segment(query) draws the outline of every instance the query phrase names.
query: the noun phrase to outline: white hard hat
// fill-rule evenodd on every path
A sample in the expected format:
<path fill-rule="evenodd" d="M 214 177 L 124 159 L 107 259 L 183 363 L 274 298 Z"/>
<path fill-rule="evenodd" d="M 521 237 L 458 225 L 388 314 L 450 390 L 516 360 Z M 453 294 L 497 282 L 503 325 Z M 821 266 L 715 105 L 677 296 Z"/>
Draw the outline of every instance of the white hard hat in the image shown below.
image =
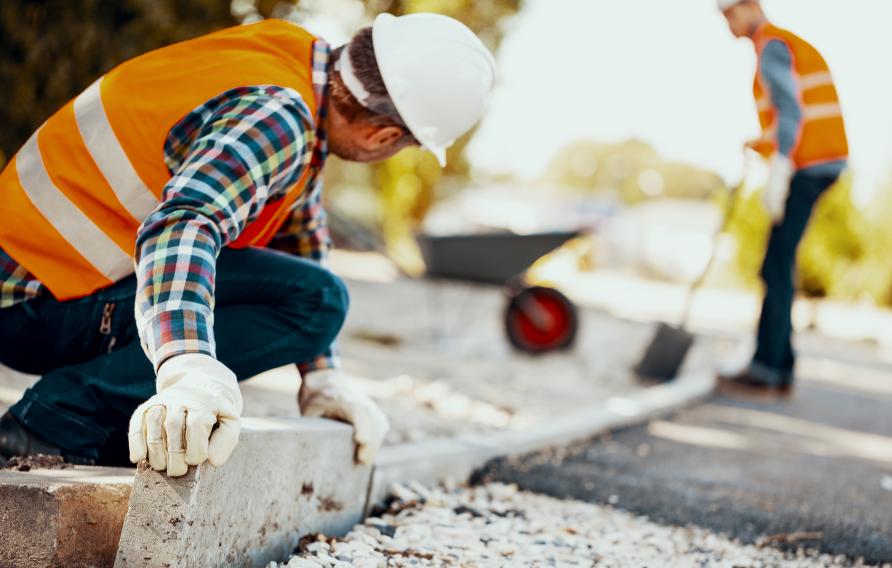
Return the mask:
<path fill-rule="evenodd" d="M 373 43 L 378 68 L 393 104 L 409 130 L 422 146 L 434 154 L 442 166 L 446 164 L 445 152 L 457 138 L 469 131 L 482 116 L 494 84 L 495 64 L 492 54 L 469 28 L 454 18 L 432 13 L 417 13 L 397 17 L 383 12 L 376 18 L 373 25 Z"/>
<path fill-rule="evenodd" d="M 734 6 L 743 2 L 745 0 L 717 0 L 718 7 L 720 11 L 724 11 Z"/>

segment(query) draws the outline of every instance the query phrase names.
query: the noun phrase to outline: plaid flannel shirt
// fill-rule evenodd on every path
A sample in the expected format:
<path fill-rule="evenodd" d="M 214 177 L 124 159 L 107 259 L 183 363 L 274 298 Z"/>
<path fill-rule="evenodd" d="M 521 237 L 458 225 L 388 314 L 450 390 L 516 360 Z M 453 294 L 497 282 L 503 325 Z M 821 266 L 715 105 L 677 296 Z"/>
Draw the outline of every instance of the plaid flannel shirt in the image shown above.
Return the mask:
<path fill-rule="evenodd" d="M 274 86 L 252 86 L 230 90 L 200 105 L 175 125 L 168 134 L 164 148 L 166 164 L 173 175 L 164 188 L 160 205 L 146 218 L 138 231 L 136 245 L 136 320 L 143 347 L 156 369 L 166 358 L 183 353 L 202 353 L 215 356 L 213 329 L 214 283 L 216 258 L 222 248 L 237 238 L 243 229 L 258 216 L 266 203 L 283 197 L 306 169 L 310 168 L 308 188 L 294 206 L 293 213 L 269 246 L 325 263 L 331 244 L 321 200 L 322 184 L 320 172 L 327 153 L 327 137 L 322 127 L 314 128 L 315 120 L 301 96 L 295 90 Z M 41 282 L 0 249 L 0 309 L 46 293 Z M 330 48 L 324 41 L 316 41 L 313 54 L 313 83 L 319 105 L 319 121 L 325 118 Z M 338 361 L 333 348 L 315 360 L 298 365 L 302 373 L 315 369 L 337 367 Z"/>

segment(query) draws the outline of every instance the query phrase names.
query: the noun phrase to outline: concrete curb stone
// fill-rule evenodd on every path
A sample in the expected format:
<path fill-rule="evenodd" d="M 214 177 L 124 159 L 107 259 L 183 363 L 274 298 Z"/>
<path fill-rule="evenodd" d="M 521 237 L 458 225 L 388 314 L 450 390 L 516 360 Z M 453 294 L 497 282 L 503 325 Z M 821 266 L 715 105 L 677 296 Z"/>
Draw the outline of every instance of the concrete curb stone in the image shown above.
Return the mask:
<path fill-rule="evenodd" d="M 206 462 L 181 478 L 170 478 L 143 465 L 138 468 L 115 562 L 115 567 L 264 566 L 273 560 L 281 560 L 294 550 L 302 536 L 316 532 L 344 534 L 361 519 L 367 496 L 371 467 L 353 465 L 352 429 L 346 425 L 326 420 L 305 418 L 275 419 L 244 418 L 240 442 L 224 467 L 216 468 Z"/>
<path fill-rule="evenodd" d="M 23 568 L 112 566 L 131 490 L 133 469 L 77 466 L 64 469 L 46 469 L 23 472 L 8 470 L 0 472 L 0 558 L 0 566 L 13 566 Z"/>

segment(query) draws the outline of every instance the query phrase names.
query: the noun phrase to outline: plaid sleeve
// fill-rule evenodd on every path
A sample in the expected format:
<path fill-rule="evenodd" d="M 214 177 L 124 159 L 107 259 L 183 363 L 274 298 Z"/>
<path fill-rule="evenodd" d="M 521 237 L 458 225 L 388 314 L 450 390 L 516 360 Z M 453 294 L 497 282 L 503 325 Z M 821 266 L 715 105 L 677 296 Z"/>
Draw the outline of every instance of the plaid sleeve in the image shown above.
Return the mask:
<path fill-rule="evenodd" d="M 306 107 L 296 93 L 274 87 L 256 87 L 220 103 L 204 116 L 186 149 L 182 151 L 183 159 L 164 189 L 160 205 L 143 223 L 138 232 L 136 246 L 137 275 L 136 320 L 143 348 L 156 369 L 169 357 L 184 353 L 202 353 L 215 356 L 213 329 L 214 284 L 216 258 L 223 246 L 236 239 L 247 224 L 258 216 L 266 201 L 282 196 L 310 163 L 314 134 Z"/>
<path fill-rule="evenodd" d="M 270 247 L 316 261 L 327 269 L 327 256 L 332 246 L 326 215 L 322 202 L 322 192 L 323 184 L 321 175 L 317 174 L 307 197 L 293 212 L 288 221 L 284 224 L 270 244 Z M 311 361 L 305 362 L 298 365 L 299 370 L 302 375 L 314 370 L 340 368 L 340 360 L 336 345 L 332 344 L 328 350 Z"/>

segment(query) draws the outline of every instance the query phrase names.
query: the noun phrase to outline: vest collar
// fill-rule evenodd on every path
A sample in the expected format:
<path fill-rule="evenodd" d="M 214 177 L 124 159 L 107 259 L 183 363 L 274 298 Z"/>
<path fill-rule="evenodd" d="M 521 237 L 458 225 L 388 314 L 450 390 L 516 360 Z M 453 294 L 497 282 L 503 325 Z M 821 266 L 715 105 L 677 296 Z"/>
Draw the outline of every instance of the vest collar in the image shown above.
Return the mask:
<path fill-rule="evenodd" d="M 758 25 L 751 36 L 753 43 L 757 45 L 761 42 L 766 31 L 771 25 L 767 18 Z"/>

